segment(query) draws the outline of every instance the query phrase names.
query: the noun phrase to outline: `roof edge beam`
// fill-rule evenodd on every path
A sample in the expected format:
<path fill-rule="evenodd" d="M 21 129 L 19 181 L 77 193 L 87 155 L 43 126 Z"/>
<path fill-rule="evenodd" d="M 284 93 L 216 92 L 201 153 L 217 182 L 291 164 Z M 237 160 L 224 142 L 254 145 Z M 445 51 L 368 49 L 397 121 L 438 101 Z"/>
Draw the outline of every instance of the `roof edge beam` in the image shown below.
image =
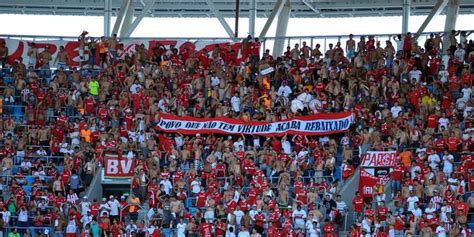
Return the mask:
<path fill-rule="evenodd" d="M 302 0 L 303 3 L 309 8 L 317 14 L 318 14 L 321 12 L 313 6 L 306 0 Z"/>

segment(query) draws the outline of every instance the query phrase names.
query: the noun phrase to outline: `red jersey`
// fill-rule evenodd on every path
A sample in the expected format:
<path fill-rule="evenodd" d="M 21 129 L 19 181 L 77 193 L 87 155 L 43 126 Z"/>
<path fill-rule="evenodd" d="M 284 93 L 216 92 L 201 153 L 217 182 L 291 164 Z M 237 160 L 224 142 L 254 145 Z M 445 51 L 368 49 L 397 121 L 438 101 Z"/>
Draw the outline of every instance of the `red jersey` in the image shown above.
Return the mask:
<path fill-rule="evenodd" d="M 338 235 L 335 233 L 335 229 L 334 226 L 330 223 L 326 223 L 323 228 L 324 236 L 325 237 L 335 237 Z"/>
<path fill-rule="evenodd" d="M 199 227 L 199 231 L 202 237 L 212 237 L 212 224 L 208 223 L 201 223 Z"/>
<path fill-rule="evenodd" d="M 467 215 L 469 207 L 468 209 L 468 207 L 467 203 L 463 202 L 459 202 L 455 204 L 456 214 L 456 215 L 465 216 Z"/>
<path fill-rule="evenodd" d="M 388 214 L 389 209 L 385 206 L 381 206 L 383 207 L 379 207 L 378 210 L 378 215 L 381 221 L 385 221 L 386 219 L 386 217 Z"/>
<path fill-rule="evenodd" d="M 206 192 L 202 191 L 200 191 L 197 196 L 196 201 L 196 207 L 205 207 L 206 200 L 207 194 Z"/>
<path fill-rule="evenodd" d="M 432 114 L 428 116 L 427 123 L 427 128 L 431 128 L 433 129 L 437 127 L 438 121 L 438 116 L 434 114 Z"/>
<path fill-rule="evenodd" d="M 458 145 L 460 145 L 462 143 L 460 139 L 456 137 L 449 137 L 448 140 L 447 144 L 448 146 L 448 150 L 451 151 L 457 151 L 458 149 Z"/>
<path fill-rule="evenodd" d="M 359 213 L 363 212 L 364 202 L 363 198 L 361 196 L 358 196 L 354 197 L 352 202 L 354 210 L 354 211 Z"/>

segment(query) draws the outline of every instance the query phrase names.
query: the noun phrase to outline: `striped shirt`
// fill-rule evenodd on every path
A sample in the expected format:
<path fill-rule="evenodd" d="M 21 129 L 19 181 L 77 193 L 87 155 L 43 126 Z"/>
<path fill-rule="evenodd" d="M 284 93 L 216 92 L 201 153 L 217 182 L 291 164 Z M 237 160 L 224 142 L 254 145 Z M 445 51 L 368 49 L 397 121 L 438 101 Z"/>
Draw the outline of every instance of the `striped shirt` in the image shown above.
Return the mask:
<path fill-rule="evenodd" d="M 336 202 L 336 207 L 339 212 L 343 215 L 344 215 L 347 208 L 347 204 L 343 201 L 339 201 L 341 202 Z"/>
<path fill-rule="evenodd" d="M 433 205 L 433 206 L 436 210 L 440 210 L 442 206 L 443 200 L 443 198 L 439 196 L 433 196 L 430 201 Z"/>

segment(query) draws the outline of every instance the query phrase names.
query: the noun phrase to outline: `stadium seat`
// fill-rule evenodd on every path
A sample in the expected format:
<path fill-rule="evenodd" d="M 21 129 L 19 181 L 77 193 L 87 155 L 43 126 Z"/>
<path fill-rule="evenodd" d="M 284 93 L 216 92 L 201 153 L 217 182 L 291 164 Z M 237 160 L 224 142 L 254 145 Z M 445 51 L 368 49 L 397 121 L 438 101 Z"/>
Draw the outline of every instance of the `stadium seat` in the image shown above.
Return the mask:
<path fill-rule="evenodd" d="M 32 187 L 28 185 L 27 186 L 23 186 L 23 188 L 26 193 L 27 197 L 29 197 L 32 189 Z"/>
<path fill-rule="evenodd" d="M 164 228 L 162 231 L 163 235 L 166 237 L 171 237 L 172 235 L 171 229 L 167 228 Z"/>
<path fill-rule="evenodd" d="M 191 207 L 190 209 L 189 207 L 190 213 L 193 217 L 194 216 L 195 216 L 197 212 L 197 208 Z"/>
<path fill-rule="evenodd" d="M 193 199 L 189 198 L 187 198 L 186 201 L 186 208 L 190 208 L 193 207 L 194 203 L 193 204 Z"/>
<path fill-rule="evenodd" d="M 35 179 L 35 177 L 31 176 L 26 176 L 25 178 L 27 181 L 27 185 L 30 186 L 31 186 Z"/>

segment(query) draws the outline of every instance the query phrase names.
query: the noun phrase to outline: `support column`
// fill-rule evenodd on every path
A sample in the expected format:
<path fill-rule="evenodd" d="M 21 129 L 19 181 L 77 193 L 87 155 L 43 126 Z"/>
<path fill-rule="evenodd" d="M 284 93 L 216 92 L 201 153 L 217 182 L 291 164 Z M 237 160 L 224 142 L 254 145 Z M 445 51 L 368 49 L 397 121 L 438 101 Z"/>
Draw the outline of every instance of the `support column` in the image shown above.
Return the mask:
<path fill-rule="evenodd" d="M 135 9 L 134 8 L 132 5 L 130 5 L 124 17 L 122 25 L 120 31 L 120 37 L 125 37 L 126 33 L 131 25 L 133 20 L 134 12 Z"/>
<path fill-rule="evenodd" d="M 105 0 L 104 3 L 104 31 L 103 35 L 106 37 L 109 37 L 110 35 L 111 14 L 112 8 L 112 0 Z"/>
<path fill-rule="evenodd" d="M 275 4 L 273 9 L 263 28 L 261 34 L 260 32 L 259 38 L 261 38 L 265 37 L 268 30 L 273 22 L 274 18 L 279 15 L 284 5 L 284 4 L 283 0 L 278 0 Z"/>
<path fill-rule="evenodd" d="M 250 36 L 255 37 L 255 24 L 257 12 L 257 0 L 250 0 L 249 18 L 249 35 L 252 35 Z"/>
<path fill-rule="evenodd" d="M 422 34 L 430 22 L 434 17 L 438 16 L 441 11 L 445 8 L 448 2 L 448 0 L 438 0 L 434 7 L 420 27 L 415 36 L 416 39 Z"/>
<path fill-rule="evenodd" d="M 128 28 L 126 32 L 123 36 L 124 37 L 130 37 L 133 32 L 139 24 L 141 21 L 148 13 L 154 4 L 155 2 L 155 0 L 148 0 L 147 4 L 144 7 L 141 12 L 131 24 Z"/>
<path fill-rule="evenodd" d="M 115 34 L 117 34 L 119 30 L 123 20 L 124 16 L 128 11 L 128 9 L 131 5 L 132 1 L 130 0 L 123 0 L 116 20 L 112 31 L 112 35 Z"/>
<path fill-rule="evenodd" d="M 444 32 L 446 32 L 443 38 L 443 50 L 446 51 L 450 46 L 450 42 L 449 38 L 450 32 L 456 28 L 456 24 L 457 18 L 459 11 L 460 4 L 459 0 L 449 0 L 449 1 L 446 7 L 446 16 L 445 23 Z"/>
<path fill-rule="evenodd" d="M 215 6 L 212 0 L 206 0 L 207 4 L 209 7 L 211 11 L 216 17 L 224 28 L 227 33 L 229 36 L 231 38 L 235 40 L 236 38 L 234 35 L 234 33 L 230 27 L 227 23 L 224 18 L 220 13 L 219 11 Z M 237 33 L 237 28 L 236 31 Z"/>
<path fill-rule="evenodd" d="M 403 7 L 402 24 L 402 33 L 405 34 L 408 32 L 409 25 L 409 21 L 411 6 L 411 0 L 403 0 Z"/>
<path fill-rule="evenodd" d="M 276 57 L 282 55 L 284 47 L 285 47 L 285 39 L 283 38 L 278 38 L 280 37 L 284 37 L 286 36 L 289 19 L 291 10 L 291 5 L 290 0 L 284 0 L 285 2 L 283 7 L 278 17 L 278 21 L 276 31 L 276 37 L 273 50 L 273 55 Z"/>

